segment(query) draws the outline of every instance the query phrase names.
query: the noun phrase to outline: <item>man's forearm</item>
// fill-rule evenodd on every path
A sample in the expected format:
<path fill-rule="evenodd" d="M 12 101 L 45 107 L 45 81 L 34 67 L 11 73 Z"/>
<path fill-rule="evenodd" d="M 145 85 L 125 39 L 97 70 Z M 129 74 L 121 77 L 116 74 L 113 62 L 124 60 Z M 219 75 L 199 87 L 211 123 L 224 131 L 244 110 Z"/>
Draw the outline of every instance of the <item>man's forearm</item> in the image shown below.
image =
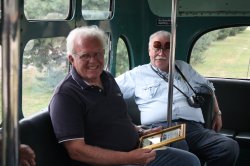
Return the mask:
<path fill-rule="evenodd" d="M 65 145 L 68 150 L 70 157 L 75 160 L 93 165 L 123 165 L 128 164 L 128 153 L 126 152 L 115 151 L 111 150 L 84 144 L 82 144 L 76 143 L 78 144 L 72 143 L 68 144 L 68 143 Z"/>

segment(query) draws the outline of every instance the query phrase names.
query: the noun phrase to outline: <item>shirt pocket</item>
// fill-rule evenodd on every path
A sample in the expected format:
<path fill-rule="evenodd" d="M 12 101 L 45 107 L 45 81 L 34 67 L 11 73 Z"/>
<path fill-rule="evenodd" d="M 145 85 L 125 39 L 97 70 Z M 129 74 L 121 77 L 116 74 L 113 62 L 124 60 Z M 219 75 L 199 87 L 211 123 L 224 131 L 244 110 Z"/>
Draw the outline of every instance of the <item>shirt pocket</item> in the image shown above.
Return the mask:
<path fill-rule="evenodd" d="M 160 83 L 158 82 L 151 82 L 153 83 L 149 83 L 145 85 L 138 86 L 136 89 L 135 94 L 136 92 L 136 97 L 143 99 L 151 99 L 155 96 L 158 89 L 159 89 Z"/>

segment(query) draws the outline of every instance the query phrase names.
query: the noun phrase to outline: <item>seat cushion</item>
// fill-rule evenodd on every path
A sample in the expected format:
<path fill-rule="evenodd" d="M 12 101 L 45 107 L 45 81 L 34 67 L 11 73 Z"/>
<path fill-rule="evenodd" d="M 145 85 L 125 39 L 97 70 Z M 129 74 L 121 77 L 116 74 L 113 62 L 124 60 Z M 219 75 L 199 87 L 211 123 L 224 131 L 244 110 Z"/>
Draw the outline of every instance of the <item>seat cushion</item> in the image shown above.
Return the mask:
<path fill-rule="evenodd" d="M 20 129 L 20 140 L 22 144 L 26 144 L 30 146 L 35 152 L 36 156 L 36 161 L 37 165 L 43 166 L 58 165 L 62 166 L 66 166 L 70 165 L 71 161 L 66 151 L 62 145 L 58 143 L 53 131 L 53 129 L 51 121 L 50 116 L 47 110 L 45 110 L 29 118 L 21 120 L 19 125 Z"/>

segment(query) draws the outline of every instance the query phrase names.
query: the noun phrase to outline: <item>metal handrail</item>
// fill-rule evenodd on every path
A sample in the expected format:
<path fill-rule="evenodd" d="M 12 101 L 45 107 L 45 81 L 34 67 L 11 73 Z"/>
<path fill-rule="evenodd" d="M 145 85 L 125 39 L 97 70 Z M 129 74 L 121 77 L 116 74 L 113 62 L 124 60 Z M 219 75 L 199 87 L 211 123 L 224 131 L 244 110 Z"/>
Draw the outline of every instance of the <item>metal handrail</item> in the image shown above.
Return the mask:
<path fill-rule="evenodd" d="M 3 25 L 2 35 L 2 92 L 3 128 L 2 156 L 2 166 L 18 166 L 19 151 L 18 130 L 18 90 L 19 80 L 18 73 L 20 65 L 19 51 L 20 43 L 20 35 L 19 28 L 20 24 L 19 19 L 20 15 L 19 10 L 19 5 L 18 0 L 3 0 L 2 26 Z"/>
<path fill-rule="evenodd" d="M 173 75 L 175 60 L 175 55 L 176 37 L 176 18 L 177 4 L 177 0 L 172 0 L 172 5 L 171 22 L 171 32 L 170 45 L 169 64 L 168 87 L 168 100 L 167 117 L 168 127 L 171 127 L 172 125 L 172 113 L 173 95 Z"/>

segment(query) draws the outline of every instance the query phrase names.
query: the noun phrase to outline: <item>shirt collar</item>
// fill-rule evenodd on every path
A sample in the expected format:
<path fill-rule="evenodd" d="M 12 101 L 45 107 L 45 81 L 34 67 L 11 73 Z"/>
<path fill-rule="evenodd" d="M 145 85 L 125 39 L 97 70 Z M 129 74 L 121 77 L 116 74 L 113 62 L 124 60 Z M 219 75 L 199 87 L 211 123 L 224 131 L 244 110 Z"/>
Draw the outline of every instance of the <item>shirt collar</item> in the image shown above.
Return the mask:
<path fill-rule="evenodd" d="M 159 72 L 166 77 L 168 76 L 168 73 L 164 71 L 163 71 L 157 67 L 153 66 L 155 65 L 150 64 L 153 68 L 155 70 Z"/>

